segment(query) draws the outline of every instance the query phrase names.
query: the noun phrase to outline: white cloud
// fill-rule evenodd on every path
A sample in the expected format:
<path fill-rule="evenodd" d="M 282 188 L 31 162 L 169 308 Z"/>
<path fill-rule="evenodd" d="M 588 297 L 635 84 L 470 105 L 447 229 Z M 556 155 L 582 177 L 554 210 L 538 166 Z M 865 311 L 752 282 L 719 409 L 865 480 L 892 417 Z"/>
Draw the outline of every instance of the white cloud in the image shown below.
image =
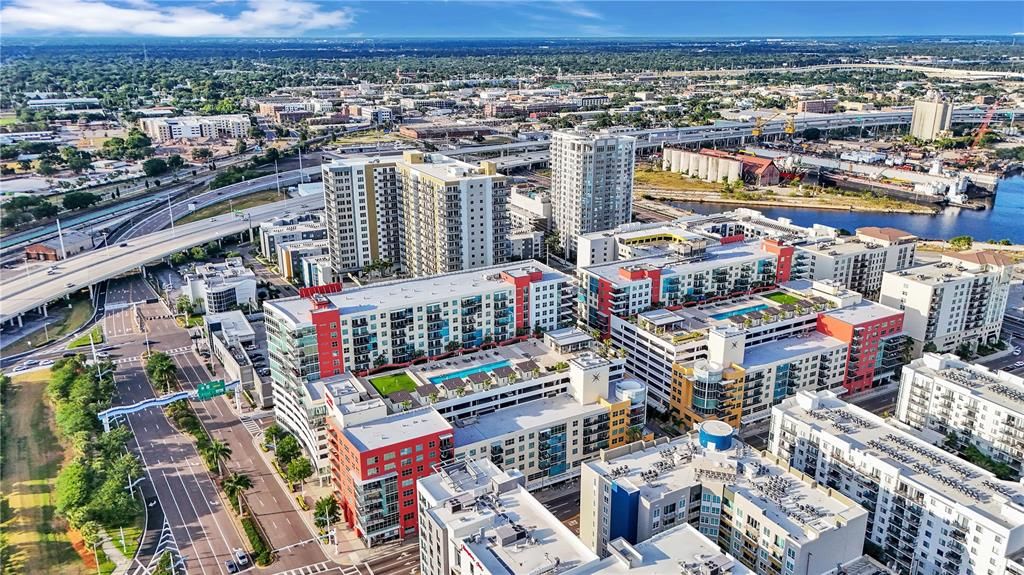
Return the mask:
<path fill-rule="evenodd" d="M 173 37 L 228 36 L 295 36 L 317 30 L 328 30 L 335 32 L 349 28 L 354 22 L 354 12 L 346 7 L 329 10 L 315 3 L 304 0 L 248 0 L 242 10 L 230 15 L 208 9 L 207 5 L 157 4 L 147 0 L 132 0 L 116 3 L 110 0 L 7 0 L 0 10 L 0 25 L 5 33 L 39 33 L 62 32 L 88 34 L 168 36 Z"/>
<path fill-rule="evenodd" d="M 593 19 L 604 19 L 601 14 L 579 3 L 572 0 L 561 0 L 554 3 L 553 7 L 562 12 L 569 15 L 580 18 Z"/>

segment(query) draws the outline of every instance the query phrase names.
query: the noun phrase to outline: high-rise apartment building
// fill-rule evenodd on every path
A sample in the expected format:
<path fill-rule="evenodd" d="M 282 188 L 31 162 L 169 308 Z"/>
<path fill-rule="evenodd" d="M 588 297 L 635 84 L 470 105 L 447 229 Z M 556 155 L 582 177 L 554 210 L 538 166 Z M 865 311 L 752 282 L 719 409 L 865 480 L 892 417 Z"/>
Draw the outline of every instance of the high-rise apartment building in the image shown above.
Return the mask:
<path fill-rule="evenodd" d="M 884 274 L 879 303 L 905 311 L 904 327 L 907 335 L 913 339 L 915 356 L 925 351 L 951 352 L 962 346 L 974 350 L 979 344 L 992 343 L 999 337 L 1007 304 L 1010 284 L 1014 269 L 1014 262 L 1005 255 L 990 251 L 971 251 L 944 254 L 940 261 Z"/>
<path fill-rule="evenodd" d="M 971 446 L 995 461 L 1006 465 L 1019 477 L 1024 467 L 1024 379 L 1005 371 L 993 371 L 981 365 L 965 362 L 951 354 L 943 355 L 928 353 L 903 367 L 895 416 L 901 422 L 919 431 L 932 431 L 946 438 L 953 448 L 963 449 Z"/>
<path fill-rule="evenodd" d="M 855 500 L 868 511 L 866 542 L 879 550 L 884 559 L 896 572 L 911 575 L 1021 575 L 1024 571 L 1024 484 L 1000 480 L 987 471 L 973 465 L 859 407 L 845 403 L 829 392 L 802 393 L 774 407 L 769 438 L 769 451 L 821 486 Z"/>
<path fill-rule="evenodd" d="M 817 484 L 813 479 L 790 471 L 787 465 L 770 455 L 760 455 L 732 436 L 733 428 L 721 421 L 701 423 L 698 430 L 674 439 L 640 442 L 602 452 L 601 457 L 584 465 L 580 482 L 580 537 L 587 546 L 601 556 L 609 555 L 611 543 L 620 537 L 635 545 L 685 523 L 691 526 L 755 573 L 780 574 L 820 573 L 861 557 L 867 514 L 854 500 Z"/>
<path fill-rule="evenodd" d="M 611 229 L 631 220 L 633 180 L 636 141 L 633 137 L 604 132 L 558 131 L 553 133 L 550 146 L 551 164 L 551 197 L 553 230 L 558 233 L 564 253 L 572 255 L 576 250 L 576 237 L 582 234 Z"/>
<path fill-rule="evenodd" d="M 377 260 L 385 260 L 408 275 L 420 276 L 454 272 L 503 263 L 509 260 L 509 239 L 508 186 L 505 176 L 498 174 L 492 161 L 477 166 L 440 155 L 406 152 L 400 160 L 371 158 L 337 159 L 323 167 L 324 193 L 332 262 L 337 273 L 357 270 Z"/>
<path fill-rule="evenodd" d="M 910 133 L 913 137 L 928 141 L 936 140 L 942 133 L 950 130 L 953 106 L 950 102 L 921 100 L 915 101 L 913 109 Z"/>

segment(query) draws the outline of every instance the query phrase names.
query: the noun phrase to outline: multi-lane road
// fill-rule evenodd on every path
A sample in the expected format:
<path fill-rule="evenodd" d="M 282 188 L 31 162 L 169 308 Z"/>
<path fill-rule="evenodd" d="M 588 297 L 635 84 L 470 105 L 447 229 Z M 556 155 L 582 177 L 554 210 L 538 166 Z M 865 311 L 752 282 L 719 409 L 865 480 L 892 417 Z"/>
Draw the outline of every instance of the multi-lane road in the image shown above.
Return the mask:
<path fill-rule="evenodd" d="M 0 321 L 6 321 L 51 301 L 138 268 L 149 262 L 159 260 L 181 250 L 244 231 L 288 211 L 302 211 L 318 209 L 324 205 L 322 196 L 289 199 L 248 209 L 240 215 L 230 214 L 191 223 L 137 237 L 100 249 L 89 251 L 59 262 L 52 274 L 46 267 L 38 267 L 24 274 L 16 273 L 5 274 L 0 287 Z"/>
<path fill-rule="evenodd" d="M 173 537 L 165 548 L 176 548 L 189 573 L 211 575 L 228 572 L 225 563 L 235 548 L 248 549 L 248 543 L 195 448 L 194 441 L 173 428 L 160 409 L 151 409 L 127 417 L 135 436 L 136 449 L 146 469 L 148 479 L 157 496 Z M 154 291 L 138 276 L 111 282 L 103 325 L 107 340 L 104 344 L 113 346 L 119 404 L 129 404 L 154 396 L 154 392 L 145 376 L 142 355 L 148 345 L 170 354 L 177 367 L 182 390 L 194 390 L 198 384 L 214 378 L 194 352 L 187 331 L 177 325 L 164 303 L 144 303 L 157 297 Z M 329 562 L 313 534 L 291 502 L 292 497 L 266 462 L 250 431 L 225 397 L 192 403 L 197 415 L 213 438 L 228 444 L 233 452 L 225 471 L 245 473 L 255 486 L 245 494 L 247 503 L 267 533 L 272 547 L 278 549 L 277 560 L 264 573 L 293 569 Z M 136 317 L 136 308 L 143 319 L 141 329 Z"/>

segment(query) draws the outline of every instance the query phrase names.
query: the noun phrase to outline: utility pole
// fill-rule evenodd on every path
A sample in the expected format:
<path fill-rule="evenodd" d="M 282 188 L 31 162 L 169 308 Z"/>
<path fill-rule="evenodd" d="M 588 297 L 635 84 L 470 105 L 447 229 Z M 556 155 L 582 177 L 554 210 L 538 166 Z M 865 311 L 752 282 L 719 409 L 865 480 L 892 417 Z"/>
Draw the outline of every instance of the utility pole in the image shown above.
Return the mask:
<path fill-rule="evenodd" d="M 176 238 L 176 233 L 174 225 L 174 220 L 172 207 L 171 202 L 171 196 L 170 191 L 167 196 L 168 212 L 172 234 L 172 238 Z"/>
<path fill-rule="evenodd" d="M 274 163 L 275 165 L 275 178 L 277 193 L 280 197 L 281 193 L 280 181 L 278 167 L 278 162 L 276 159 Z"/>
<path fill-rule="evenodd" d="M 61 256 L 62 260 L 67 258 L 67 255 L 63 238 L 62 230 L 59 218 L 57 218 L 56 223 L 61 251 Z"/>

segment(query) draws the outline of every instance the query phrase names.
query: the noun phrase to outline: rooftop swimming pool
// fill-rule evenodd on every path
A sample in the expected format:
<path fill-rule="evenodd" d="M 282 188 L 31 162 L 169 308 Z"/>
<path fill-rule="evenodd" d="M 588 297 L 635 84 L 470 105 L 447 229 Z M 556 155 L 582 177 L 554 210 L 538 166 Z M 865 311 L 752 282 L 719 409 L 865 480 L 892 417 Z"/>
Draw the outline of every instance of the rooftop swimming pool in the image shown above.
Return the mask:
<path fill-rule="evenodd" d="M 497 368 L 502 367 L 506 367 L 510 365 L 510 360 L 502 360 L 474 367 L 447 373 L 429 378 L 430 383 L 437 385 L 446 380 L 457 378 L 464 378 L 477 373 L 492 371 Z"/>
<path fill-rule="evenodd" d="M 769 308 L 770 306 L 766 304 L 756 304 L 758 305 L 751 306 L 711 315 L 709 317 L 716 320 L 725 320 L 731 317 L 754 311 L 760 311 Z"/>

